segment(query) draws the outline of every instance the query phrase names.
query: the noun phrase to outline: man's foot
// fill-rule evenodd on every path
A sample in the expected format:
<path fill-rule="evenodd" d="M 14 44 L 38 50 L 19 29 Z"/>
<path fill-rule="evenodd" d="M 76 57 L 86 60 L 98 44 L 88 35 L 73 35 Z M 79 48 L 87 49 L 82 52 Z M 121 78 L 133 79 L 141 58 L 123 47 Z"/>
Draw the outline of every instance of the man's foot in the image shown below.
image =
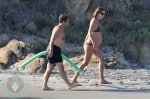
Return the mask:
<path fill-rule="evenodd" d="M 101 80 L 103 81 L 100 81 L 100 85 L 103 84 L 111 84 L 113 83 L 105 80 Z"/>
<path fill-rule="evenodd" d="M 53 90 L 55 89 L 52 89 L 47 86 L 43 86 L 42 90 L 44 91 Z"/>

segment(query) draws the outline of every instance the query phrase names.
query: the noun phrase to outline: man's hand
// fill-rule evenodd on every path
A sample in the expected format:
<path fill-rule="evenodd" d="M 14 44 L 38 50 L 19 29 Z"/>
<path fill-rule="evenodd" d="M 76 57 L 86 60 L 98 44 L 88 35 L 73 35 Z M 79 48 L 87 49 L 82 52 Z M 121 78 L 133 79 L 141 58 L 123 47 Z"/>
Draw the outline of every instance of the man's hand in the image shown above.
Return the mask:
<path fill-rule="evenodd" d="M 53 55 L 53 50 L 49 50 L 48 52 L 48 56 L 50 59 Z"/>

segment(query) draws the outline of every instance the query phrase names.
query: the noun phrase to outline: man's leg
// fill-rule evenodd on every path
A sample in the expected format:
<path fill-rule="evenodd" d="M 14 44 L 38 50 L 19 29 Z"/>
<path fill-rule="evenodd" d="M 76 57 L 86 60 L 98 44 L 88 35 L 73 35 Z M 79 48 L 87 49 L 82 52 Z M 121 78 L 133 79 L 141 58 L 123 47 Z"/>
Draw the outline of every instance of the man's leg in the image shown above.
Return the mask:
<path fill-rule="evenodd" d="M 72 88 L 76 86 L 70 83 L 64 70 L 64 67 L 62 62 L 59 63 L 56 63 L 56 65 L 59 71 L 60 75 L 65 82 L 69 87 L 70 90 Z"/>
<path fill-rule="evenodd" d="M 48 63 L 47 66 L 44 76 L 44 79 L 43 90 L 49 90 L 50 89 L 47 85 L 48 80 L 51 74 L 51 73 L 55 66 L 55 64 L 52 64 Z"/>

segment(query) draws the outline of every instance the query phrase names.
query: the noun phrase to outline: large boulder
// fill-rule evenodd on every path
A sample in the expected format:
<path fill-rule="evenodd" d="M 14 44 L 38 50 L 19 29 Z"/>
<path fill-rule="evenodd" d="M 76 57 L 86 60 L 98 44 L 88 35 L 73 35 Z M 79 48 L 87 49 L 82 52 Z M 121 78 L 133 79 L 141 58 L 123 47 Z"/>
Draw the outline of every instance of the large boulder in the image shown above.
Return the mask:
<path fill-rule="evenodd" d="M 5 47 L 0 48 L 0 54 L 1 52 L 0 57 L 0 64 L 2 68 L 7 68 L 11 65 L 18 61 L 20 59 L 24 58 L 25 54 L 26 54 L 25 51 L 25 43 L 21 41 L 18 41 L 14 39 L 15 40 L 11 40 Z"/>
<path fill-rule="evenodd" d="M 38 58 L 34 60 L 30 63 L 26 65 L 24 69 L 23 69 L 20 67 L 22 63 L 23 63 L 33 56 L 35 54 L 30 53 L 32 54 L 28 54 L 25 59 L 15 63 L 15 64 L 12 65 L 11 64 L 10 69 L 15 70 L 19 70 L 20 72 L 31 73 L 43 73 L 45 71 L 46 67 L 46 62 L 45 58 Z"/>
<path fill-rule="evenodd" d="M 17 60 L 17 59 L 16 55 L 13 53 L 14 52 L 5 47 L 2 48 L 0 48 L 0 54 L 1 52 L 0 57 L 0 65 L 1 69 L 7 69 L 10 65 L 15 63 Z"/>
<path fill-rule="evenodd" d="M 24 42 L 16 40 L 17 39 L 14 39 L 10 41 L 5 47 L 10 50 L 13 51 L 14 54 L 19 58 L 25 55 L 26 54 L 25 51 L 26 44 Z"/>
<path fill-rule="evenodd" d="M 27 53 L 30 53 L 27 51 L 28 47 L 27 49 L 27 44 L 24 43 L 24 42 L 16 40 L 17 39 L 12 39 L 14 40 L 9 41 L 7 45 L 4 47 L 0 48 L 0 68 L 2 69 L 6 69 L 11 68 L 9 69 L 17 70 L 19 69 L 21 64 L 28 59 L 34 55 L 35 54 L 30 54 Z M 32 62 L 26 66 L 26 68 L 22 71 L 24 72 L 31 73 L 35 73 L 40 72 L 40 73 L 44 72 L 46 68 L 45 63 L 46 65 L 46 61 L 45 58 L 38 58 L 36 59 Z M 37 45 L 39 47 L 41 47 L 41 45 L 35 41 L 36 42 L 32 42 L 32 39 L 31 41 L 28 39 L 29 40 L 25 39 L 29 42 L 27 43 L 31 43 Z M 27 55 L 26 57 L 26 54 L 28 54 L 29 55 Z"/>

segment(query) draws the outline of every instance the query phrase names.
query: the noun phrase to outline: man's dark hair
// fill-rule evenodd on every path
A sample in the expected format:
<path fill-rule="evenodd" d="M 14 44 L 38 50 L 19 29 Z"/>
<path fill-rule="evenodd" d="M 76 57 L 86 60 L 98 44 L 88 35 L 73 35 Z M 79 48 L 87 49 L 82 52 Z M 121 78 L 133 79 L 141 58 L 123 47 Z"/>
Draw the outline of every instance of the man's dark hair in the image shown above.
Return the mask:
<path fill-rule="evenodd" d="M 69 17 L 65 14 L 61 14 L 59 17 L 59 23 L 66 22 L 67 22 L 68 18 Z"/>

